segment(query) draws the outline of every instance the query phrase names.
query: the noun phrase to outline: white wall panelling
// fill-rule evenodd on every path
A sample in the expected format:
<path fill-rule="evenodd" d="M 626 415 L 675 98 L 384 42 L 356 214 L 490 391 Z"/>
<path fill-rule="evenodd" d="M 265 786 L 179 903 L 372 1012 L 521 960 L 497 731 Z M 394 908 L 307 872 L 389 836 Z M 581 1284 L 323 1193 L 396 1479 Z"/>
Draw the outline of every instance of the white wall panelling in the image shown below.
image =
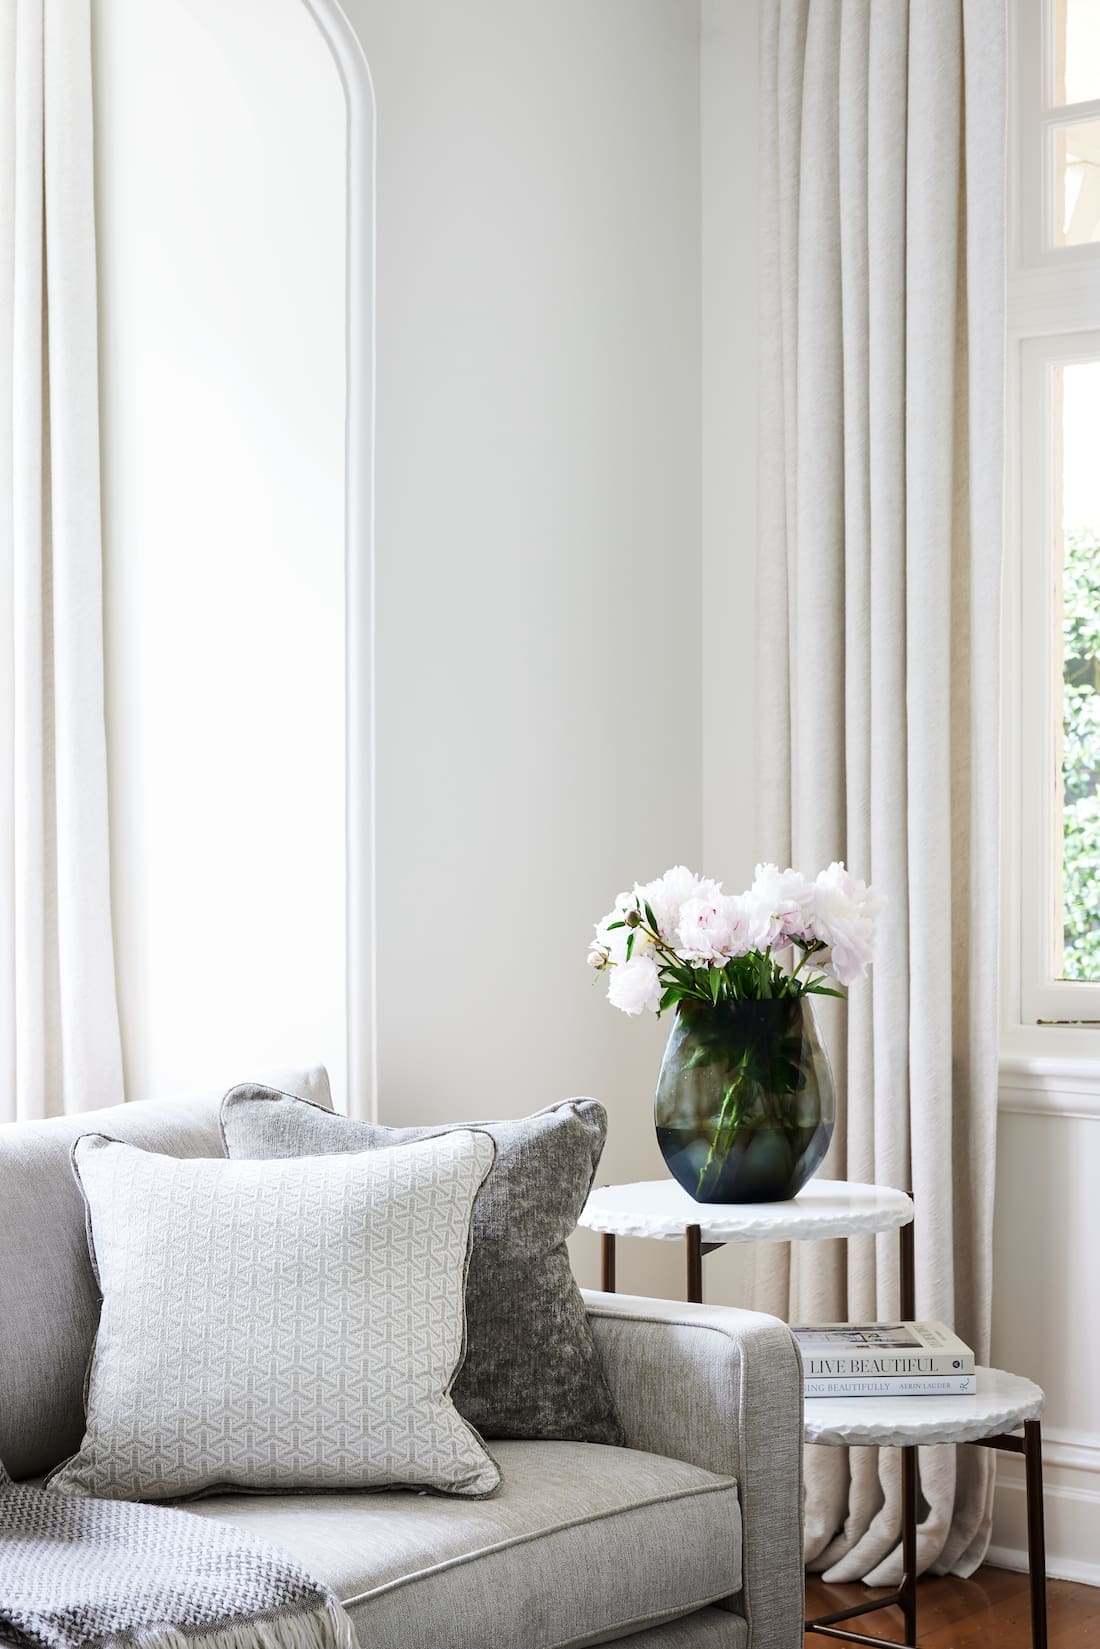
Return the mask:
<path fill-rule="evenodd" d="M 1100 1120 L 1100 1071 L 1096 1060 L 1023 1055 L 1002 1059 L 999 1089 L 999 1107 L 1001 1111 L 1035 1116 L 1068 1117 Z"/>
<path fill-rule="evenodd" d="M 1044 1426 L 1043 1441 L 1044 1473 L 1044 1503 L 1049 1572 L 1050 1576 L 1100 1586 L 1100 1438 Z M 1015 1457 L 999 1454 L 995 1502 L 994 1536 L 989 1555 L 989 1562 L 1023 1572 L 1027 1569 L 1026 1497 L 1022 1462 Z"/>
<path fill-rule="evenodd" d="M 1097 1310 L 1097 1255 L 1100 1251 L 1100 1203 L 1095 1194 L 1100 1165 L 1100 1131 L 1094 1110 L 1081 1113 L 1076 1107 L 1095 1105 L 1096 1092 L 1080 1094 L 1057 1092 L 1050 1072 L 1033 1075 L 1005 1073 L 1002 1078 L 994 1247 L 993 1363 L 1029 1376 L 1044 1388 L 1047 1400 L 1043 1416 L 1045 1497 L 1050 1574 L 1100 1584 L 1100 1316 Z M 1021 1470 L 1015 1457 L 999 1457 L 991 1560 L 1013 1567 L 1026 1568 L 1026 1524 Z"/>

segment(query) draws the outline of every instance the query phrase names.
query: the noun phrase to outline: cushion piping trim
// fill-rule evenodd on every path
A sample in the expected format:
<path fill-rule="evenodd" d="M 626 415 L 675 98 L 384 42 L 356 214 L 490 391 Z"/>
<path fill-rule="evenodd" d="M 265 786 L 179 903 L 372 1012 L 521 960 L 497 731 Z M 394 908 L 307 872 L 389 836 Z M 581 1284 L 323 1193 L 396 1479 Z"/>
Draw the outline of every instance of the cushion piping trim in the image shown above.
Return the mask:
<path fill-rule="evenodd" d="M 737 1500 L 737 1482 L 731 1478 L 724 1478 L 710 1484 L 698 1485 L 636 1501 L 605 1511 L 564 1520 L 552 1526 L 501 1540 L 415 1571 L 340 1600 L 344 1607 L 348 1608 L 432 1576 L 497 1553 L 550 1536 L 640 1510 L 715 1493 L 727 1494 L 732 1490 Z M 717 1594 L 720 1598 L 732 1595 L 727 1589 Z"/>
<path fill-rule="evenodd" d="M 723 1593 L 716 1596 L 708 1596 L 688 1606 L 618 1621 L 606 1629 L 616 1631 L 618 1638 L 610 1640 L 603 1638 L 604 1642 L 621 1640 L 624 1631 L 631 1632 L 650 1629 L 683 1619 L 689 1619 L 694 1615 L 722 1600 L 731 1594 Z M 570 1649 L 574 1646 L 592 1643 L 592 1633 L 584 1633 L 565 1640 L 557 1640 L 553 1643 L 544 1645 L 544 1649 Z"/>

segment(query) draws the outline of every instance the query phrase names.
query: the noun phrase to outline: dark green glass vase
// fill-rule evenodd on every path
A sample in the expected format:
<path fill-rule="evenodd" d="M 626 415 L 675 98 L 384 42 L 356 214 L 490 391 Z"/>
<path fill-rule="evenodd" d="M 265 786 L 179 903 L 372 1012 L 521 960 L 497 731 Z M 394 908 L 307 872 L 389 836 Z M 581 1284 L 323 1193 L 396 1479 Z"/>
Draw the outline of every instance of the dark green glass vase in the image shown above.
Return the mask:
<path fill-rule="evenodd" d="M 681 1003 L 671 1030 L 658 1081 L 655 1114 L 658 1143 L 670 1172 L 695 1200 L 706 1203 L 740 1203 L 787 1200 L 794 1197 L 820 1166 L 828 1149 L 835 1121 L 835 1093 L 829 1060 L 819 1037 L 812 1004 L 805 996 L 786 999 L 719 1004 Z"/>

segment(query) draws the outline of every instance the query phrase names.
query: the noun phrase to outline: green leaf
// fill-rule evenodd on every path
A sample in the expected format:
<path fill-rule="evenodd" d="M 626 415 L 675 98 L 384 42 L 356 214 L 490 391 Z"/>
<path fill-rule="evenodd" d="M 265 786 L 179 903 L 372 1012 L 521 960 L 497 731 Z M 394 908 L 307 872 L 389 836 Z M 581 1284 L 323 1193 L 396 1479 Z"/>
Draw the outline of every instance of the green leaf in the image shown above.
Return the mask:
<path fill-rule="evenodd" d="M 606 931 L 611 931 L 622 928 L 627 924 L 622 920 L 618 920 L 607 925 Z"/>
<path fill-rule="evenodd" d="M 644 909 L 647 920 L 654 933 L 659 932 L 658 925 L 650 903 L 646 900 L 644 903 Z"/>
<path fill-rule="evenodd" d="M 629 934 L 627 940 L 625 958 L 628 963 L 631 959 L 634 945 L 635 933 L 633 930 Z"/>

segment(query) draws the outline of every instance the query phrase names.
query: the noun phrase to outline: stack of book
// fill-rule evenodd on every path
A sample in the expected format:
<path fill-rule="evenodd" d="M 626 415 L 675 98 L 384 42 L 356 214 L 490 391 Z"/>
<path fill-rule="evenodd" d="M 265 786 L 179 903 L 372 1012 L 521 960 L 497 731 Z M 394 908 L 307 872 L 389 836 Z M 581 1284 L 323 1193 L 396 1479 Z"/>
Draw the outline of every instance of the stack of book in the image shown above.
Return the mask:
<path fill-rule="evenodd" d="M 803 1359 L 805 1398 L 940 1395 L 974 1394 L 976 1388 L 974 1352 L 942 1323 L 905 1322 L 860 1324 L 844 1323 L 792 1327 Z"/>

